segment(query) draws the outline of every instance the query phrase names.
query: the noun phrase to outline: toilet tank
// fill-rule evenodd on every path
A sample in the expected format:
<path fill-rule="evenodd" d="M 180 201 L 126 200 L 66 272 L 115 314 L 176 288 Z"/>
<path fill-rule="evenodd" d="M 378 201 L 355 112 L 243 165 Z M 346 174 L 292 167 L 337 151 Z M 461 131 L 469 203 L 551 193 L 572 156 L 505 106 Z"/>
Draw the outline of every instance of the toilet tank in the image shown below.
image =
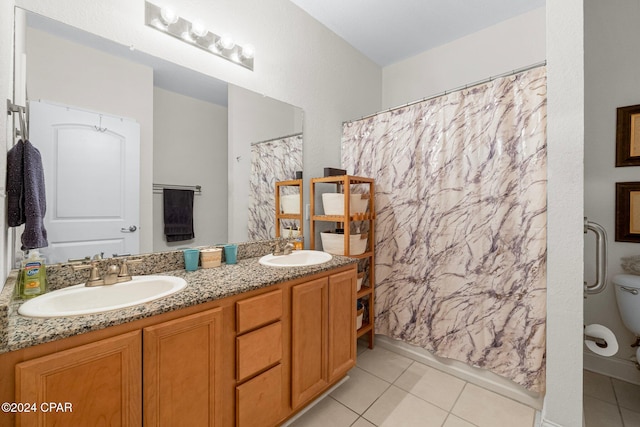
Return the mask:
<path fill-rule="evenodd" d="M 613 277 L 612 281 L 615 286 L 616 299 L 618 306 L 624 325 L 637 336 L 640 336 L 640 276 L 627 274 L 621 274 Z"/>

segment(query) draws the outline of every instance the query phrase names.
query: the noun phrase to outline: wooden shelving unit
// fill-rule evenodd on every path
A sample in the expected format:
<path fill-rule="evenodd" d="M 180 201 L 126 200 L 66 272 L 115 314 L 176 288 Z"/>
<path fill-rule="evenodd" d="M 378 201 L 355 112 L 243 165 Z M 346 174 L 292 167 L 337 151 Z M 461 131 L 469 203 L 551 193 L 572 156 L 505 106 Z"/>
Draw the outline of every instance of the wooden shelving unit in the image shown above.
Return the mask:
<path fill-rule="evenodd" d="M 275 188 L 275 208 L 276 212 L 275 223 L 275 238 L 284 237 L 289 237 L 287 236 L 281 236 L 281 226 L 282 220 L 296 220 L 298 223 L 301 237 L 303 234 L 303 228 L 304 224 L 303 217 L 303 179 L 295 179 L 297 180 L 277 181 Z M 284 187 L 298 187 L 298 192 L 300 200 L 299 213 L 297 214 L 288 214 L 282 213 L 280 204 L 281 190 Z"/>
<path fill-rule="evenodd" d="M 362 326 L 357 332 L 357 338 L 367 335 L 369 348 L 374 348 L 374 323 L 375 247 L 374 224 L 375 220 L 374 179 L 355 176 L 346 175 L 311 179 L 310 208 L 310 249 L 316 249 L 316 222 L 336 223 L 336 228 L 344 229 L 344 255 L 360 260 L 358 267 L 359 271 L 366 270 L 364 281 L 361 288 L 357 293 L 357 299 L 365 306 L 365 315 Z M 329 215 L 319 214 L 316 205 L 317 186 L 325 185 L 335 185 L 333 192 L 338 193 L 342 191 L 344 195 L 344 215 Z M 352 223 L 367 224 L 366 231 L 368 235 L 367 245 L 363 254 L 351 255 L 351 227 Z M 353 186 L 365 187 L 369 195 L 368 202 L 367 212 L 350 215 L 350 203 Z"/>

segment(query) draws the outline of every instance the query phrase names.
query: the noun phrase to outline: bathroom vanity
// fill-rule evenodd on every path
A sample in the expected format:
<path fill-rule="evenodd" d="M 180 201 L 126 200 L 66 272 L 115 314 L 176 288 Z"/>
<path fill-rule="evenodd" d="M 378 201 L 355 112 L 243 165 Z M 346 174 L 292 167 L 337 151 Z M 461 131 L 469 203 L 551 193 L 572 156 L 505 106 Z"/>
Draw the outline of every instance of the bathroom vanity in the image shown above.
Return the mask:
<path fill-rule="evenodd" d="M 0 401 L 16 403 L 12 412 L 0 413 L 0 425 L 112 425 L 135 426 L 147 425 L 230 426 L 276 426 L 289 418 L 339 381 L 356 362 L 355 314 L 356 264 L 348 258 L 336 257 L 322 265 L 294 268 L 276 268 L 259 265 L 257 258 L 244 259 L 233 265 L 188 273 L 183 270 L 170 271 L 165 274 L 183 277 L 188 283 L 185 289 L 169 297 L 143 305 L 101 314 L 62 318 L 35 319 L 20 316 L 10 307 L 2 339 L 4 353 L 0 354 Z"/>

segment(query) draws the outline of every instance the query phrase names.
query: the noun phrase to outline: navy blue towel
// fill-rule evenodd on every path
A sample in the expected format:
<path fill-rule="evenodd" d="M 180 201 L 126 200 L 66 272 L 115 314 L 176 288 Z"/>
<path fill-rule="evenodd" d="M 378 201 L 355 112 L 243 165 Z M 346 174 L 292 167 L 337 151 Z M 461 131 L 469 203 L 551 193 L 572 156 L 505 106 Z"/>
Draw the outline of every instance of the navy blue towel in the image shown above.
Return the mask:
<path fill-rule="evenodd" d="M 41 155 L 38 149 L 29 142 L 20 140 L 7 154 L 7 184 L 8 206 L 8 218 L 9 226 L 25 225 L 22 237 L 22 250 L 40 248 L 48 246 L 47 233 L 43 223 L 46 210 L 46 200 L 44 174 Z"/>
<path fill-rule="evenodd" d="M 194 190 L 187 190 L 169 189 L 165 188 L 163 191 L 164 217 L 164 232 L 166 236 L 166 241 L 169 242 L 189 240 L 195 238 L 193 223 L 193 214 Z"/>

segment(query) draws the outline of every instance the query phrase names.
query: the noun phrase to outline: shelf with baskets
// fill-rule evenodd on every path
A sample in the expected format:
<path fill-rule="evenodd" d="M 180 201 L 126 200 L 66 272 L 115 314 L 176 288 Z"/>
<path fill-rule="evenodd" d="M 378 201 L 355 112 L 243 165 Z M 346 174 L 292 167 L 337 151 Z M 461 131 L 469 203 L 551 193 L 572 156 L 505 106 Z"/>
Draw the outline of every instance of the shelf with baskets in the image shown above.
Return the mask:
<path fill-rule="evenodd" d="M 316 230 L 321 223 L 335 224 L 336 230 L 319 232 L 322 243 L 322 250 L 337 255 L 342 255 L 358 259 L 358 284 L 356 297 L 358 302 L 357 337 L 367 336 L 370 349 L 374 347 L 374 321 L 375 247 L 374 225 L 375 221 L 374 179 L 349 175 L 311 178 L 310 209 L 310 249 L 321 248 L 316 243 Z M 316 196 L 322 192 L 322 206 L 317 206 Z"/>
<path fill-rule="evenodd" d="M 286 224 L 290 224 L 297 223 L 294 237 L 303 236 L 303 192 L 302 179 L 279 181 L 275 183 L 275 205 L 276 209 L 275 226 L 275 237 L 292 237 L 286 234 Z M 283 189 L 286 192 L 291 194 L 283 194 Z M 297 186 L 297 193 L 295 189 Z"/>

